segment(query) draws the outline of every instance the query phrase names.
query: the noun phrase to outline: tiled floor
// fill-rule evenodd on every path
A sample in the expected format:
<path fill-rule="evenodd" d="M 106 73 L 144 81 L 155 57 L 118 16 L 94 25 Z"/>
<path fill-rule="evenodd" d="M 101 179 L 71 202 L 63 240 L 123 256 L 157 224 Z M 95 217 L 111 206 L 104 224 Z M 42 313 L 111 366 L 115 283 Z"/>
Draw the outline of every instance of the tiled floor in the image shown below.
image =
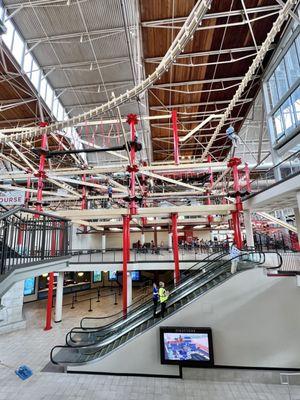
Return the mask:
<path fill-rule="evenodd" d="M 287 388 L 283 386 L 235 382 L 206 382 L 186 379 L 182 380 L 172 379 L 89 375 L 65 374 L 40 372 L 49 360 L 49 352 L 52 346 L 63 343 L 65 333 L 79 322 L 80 318 L 85 315 L 105 315 L 120 309 L 120 303 L 116 306 L 112 304 L 112 299 L 108 297 L 95 304 L 95 311 L 87 313 L 87 304 L 81 303 L 72 311 L 69 306 L 64 308 L 63 323 L 53 325 L 53 329 L 47 332 L 43 331 L 45 312 L 45 302 L 27 304 L 24 308 L 28 326 L 25 330 L 0 336 L 0 360 L 11 367 L 10 368 L 0 367 L 0 400 L 110 400 L 141 400 L 172 400 L 290 400 Z M 26 381 L 21 381 L 14 373 L 14 368 L 24 363 L 33 369 L 34 375 Z M 292 400 L 300 399 L 300 386 L 292 386 Z"/>

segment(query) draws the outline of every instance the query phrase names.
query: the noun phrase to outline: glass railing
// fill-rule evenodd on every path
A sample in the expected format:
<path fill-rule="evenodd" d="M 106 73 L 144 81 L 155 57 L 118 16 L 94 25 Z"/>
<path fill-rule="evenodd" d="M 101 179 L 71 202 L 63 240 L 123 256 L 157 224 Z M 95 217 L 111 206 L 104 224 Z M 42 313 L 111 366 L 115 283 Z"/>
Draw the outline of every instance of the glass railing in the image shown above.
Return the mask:
<path fill-rule="evenodd" d="M 271 187 L 296 175 L 300 173 L 300 150 L 279 163 L 268 170 L 264 172 L 259 172 L 254 170 L 250 171 L 253 173 L 258 173 L 257 177 L 251 182 L 251 194 L 247 197 L 250 197 Z"/>

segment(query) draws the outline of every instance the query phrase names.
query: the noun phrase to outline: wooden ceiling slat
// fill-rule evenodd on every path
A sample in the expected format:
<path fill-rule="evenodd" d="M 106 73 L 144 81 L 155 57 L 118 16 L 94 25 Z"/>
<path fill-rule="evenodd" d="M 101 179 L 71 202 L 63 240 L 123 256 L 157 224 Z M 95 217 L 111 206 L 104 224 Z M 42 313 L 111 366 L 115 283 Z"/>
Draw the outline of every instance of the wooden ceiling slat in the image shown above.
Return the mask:
<path fill-rule="evenodd" d="M 187 53 L 217 51 L 221 49 L 242 48 L 255 45 L 247 24 L 232 27 L 201 30 L 196 31 L 193 39 L 183 51 Z M 245 75 L 253 59 L 249 57 L 239 61 L 225 64 L 210 65 L 195 67 L 184 67 L 175 65 L 161 77 L 159 83 L 195 81 L 214 78 L 223 79 L 228 77 L 241 76 Z M 230 101 L 237 89 L 235 87 L 230 89 L 217 91 L 194 93 L 180 93 L 157 89 L 150 91 L 149 98 L 150 115 L 159 115 L 158 111 L 151 110 L 151 106 L 174 104 L 199 103 L 225 101 Z M 188 16 L 196 1 L 192 0 L 140 0 L 141 18 L 142 22 L 147 21 L 152 21 Z M 152 27 L 142 27 L 142 35 L 144 58 L 163 57 L 178 31 L 177 29 L 159 29 Z M 253 23 L 252 26 L 257 44 L 261 45 L 277 16 L 275 15 Z M 242 9 L 242 2 L 235 0 L 212 1 L 212 7 L 209 13 L 219 13 Z M 236 16 L 221 18 L 205 19 L 201 26 L 212 26 L 229 22 L 239 22 L 241 18 Z M 215 84 L 199 84 L 191 86 L 181 86 L 173 89 L 197 91 L 215 89 L 222 86 Z M 267 6 L 278 4 L 275 0 L 245 0 L 246 7 L 251 8 Z M 187 112 L 207 112 L 226 107 L 226 105 L 216 105 L 216 107 L 210 106 L 198 106 L 186 108 Z M 232 117 L 245 117 L 252 103 L 246 103 L 235 108 L 232 113 Z M 167 137 L 172 138 L 172 132 L 152 126 L 151 130 L 152 138 Z M 199 58 L 193 58 L 193 63 L 216 63 L 218 57 L 212 55 Z M 249 91 L 244 94 L 244 98 L 254 98 L 259 88 L 257 80 L 252 83 Z M 144 67 L 147 75 L 153 72 L 157 64 L 147 62 Z M 161 153 L 154 152 L 154 161 L 164 160 L 165 155 Z M 168 150 L 172 151 L 172 144 L 160 142 L 159 146 Z M 193 129 L 197 124 L 184 124 L 187 130 Z M 181 64 L 190 63 L 190 59 L 178 59 Z M 189 155 L 191 150 L 185 150 L 183 145 L 182 149 L 183 155 Z M 242 120 L 234 125 L 237 130 L 241 127 Z M 219 60 L 228 60 L 228 56 L 220 56 Z M 179 112 L 185 111 L 184 107 L 178 107 Z M 252 18 L 262 14 L 252 14 Z M 194 119 L 201 119 L 200 115 Z M 203 151 L 199 148 L 199 154 Z M 190 140 L 195 142 L 194 137 Z M 236 58 L 240 55 L 234 54 Z M 153 145 L 155 150 L 157 145 Z M 227 152 L 223 152 L 224 157 Z"/>

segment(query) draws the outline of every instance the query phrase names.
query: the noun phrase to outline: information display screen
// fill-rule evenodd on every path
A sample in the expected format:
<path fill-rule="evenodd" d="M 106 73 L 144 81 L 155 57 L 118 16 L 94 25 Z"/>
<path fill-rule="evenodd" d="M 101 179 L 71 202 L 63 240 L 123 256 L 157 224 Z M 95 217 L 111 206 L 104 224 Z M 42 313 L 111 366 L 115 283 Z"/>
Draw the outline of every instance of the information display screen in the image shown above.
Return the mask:
<path fill-rule="evenodd" d="M 132 281 L 140 281 L 141 275 L 140 271 L 132 271 L 131 274 Z"/>
<path fill-rule="evenodd" d="M 212 333 L 210 328 L 196 328 L 192 327 L 190 328 L 182 327 L 184 328 L 176 327 L 164 327 L 160 329 L 161 347 L 161 360 L 162 364 L 176 364 L 184 366 L 197 366 L 201 367 L 205 366 L 209 367 L 214 365 L 213 355 Z"/>
<path fill-rule="evenodd" d="M 102 280 L 102 271 L 98 270 L 97 270 L 93 272 L 93 283 L 101 282 Z"/>
<path fill-rule="evenodd" d="M 34 277 L 32 278 L 27 278 L 24 282 L 24 296 L 27 296 L 35 294 L 35 279 Z"/>
<path fill-rule="evenodd" d="M 117 279 L 117 271 L 109 271 L 108 274 L 108 280 L 111 281 L 116 281 Z"/>

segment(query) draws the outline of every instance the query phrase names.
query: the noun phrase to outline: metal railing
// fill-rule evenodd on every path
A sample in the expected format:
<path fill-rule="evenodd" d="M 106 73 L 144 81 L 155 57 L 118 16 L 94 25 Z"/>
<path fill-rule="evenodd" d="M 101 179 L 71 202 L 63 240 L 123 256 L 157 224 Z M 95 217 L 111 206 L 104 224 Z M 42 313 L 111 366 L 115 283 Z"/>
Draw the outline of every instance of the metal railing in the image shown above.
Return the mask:
<path fill-rule="evenodd" d="M 294 397 L 292 392 L 291 385 L 291 380 L 290 378 L 300 377 L 300 372 L 282 372 L 284 373 L 280 373 L 280 381 L 281 385 L 287 385 L 288 389 L 289 400 L 296 400 L 300 398 L 298 393 L 298 397 Z M 298 386 L 299 384 L 299 378 L 298 380 Z"/>
<path fill-rule="evenodd" d="M 295 244 L 291 239 L 289 235 L 281 233 L 273 234 L 275 235 L 270 235 L 262 233 L 255 232 L 253 236 L 254 238 L 255 248 L 256 248 L 262 251 L 268 251 L 275 250 L 281 252 L 286 252 L 297 251 Z"/>
<path fill-rule="evenodd" d="M 101 249 L 93 250 L 88 249 L 80 250 L 71 250 L 69 254 L 73 256 L 70 262 L 77 263 L 94 263 L 119 262 L 123 262 L 123 253 L 121 248 L 117 249 L 111 249 L 107 248 L 104 253 Z M 146 251 L 137 251 L 137 249 L 130 249 L 130 258 L 129 262 L 144 262 L 163 261 L 161 262 L 173 261 L 173 252 L 166 248 L 159 248 L 154 251 L 150 249 Z M 226 249 L 222 246 L 208 246 L 204 248 L 179 248 L 179 261 L 201 261 L 206 256 Z"/>
<path fill-rule="evenodd" d="M 69 221 L 50 214 L 39 212 L 33 210 L 17 207 L 19 208 L 7 211 L 0 214 L 0 276 L 8 273 L 17 266 L 26 265 L 55 257 L 60 257 L 68 255 L 69 239 Z"/>
<path fill-rule="evenodd" d="M 251 194 L 245 197 L 248 198 L 273 186 L 296 175 L 300 174 L 300 151 L 298 151 L 293 154 L 268 170 L 264 172 L 258 172 L 252 169 L 251 173 L 257 172 L 258 176 L 253 180 L 251 182 Z"/>

